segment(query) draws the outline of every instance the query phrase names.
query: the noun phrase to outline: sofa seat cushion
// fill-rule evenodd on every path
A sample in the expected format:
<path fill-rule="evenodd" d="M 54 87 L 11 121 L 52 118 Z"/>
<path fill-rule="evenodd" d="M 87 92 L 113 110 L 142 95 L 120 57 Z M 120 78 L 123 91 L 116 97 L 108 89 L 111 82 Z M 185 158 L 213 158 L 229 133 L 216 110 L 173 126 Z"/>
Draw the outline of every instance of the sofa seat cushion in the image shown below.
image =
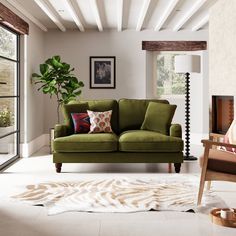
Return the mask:
<path fill-rule="evenodd" d="M 140 130 L 133 130 L 131 131 L 127 131 L 122 133 L 119 138 L 119 149 L 120 151 L 129 152 L 181 152 L 183 149 L 183 143 L 182 139 L 161 134 L 157 132 L 152 131 Z"/>
<path fill-rule="evenodd" d="M 235 175 L 236 173 L 236 154 L 230 153 L 232 152 L 217 150 L 219 149 L 210 149 L 209 154 L 209 156 L 207 168 L 210 170 L 218 172 L 233 174 Z M 203 154 L 200 158 L 200 165 L 202 168 L 204 157 L 204 155 Z"/>
<path fill-rule="evenodd" d="M 56 152 L 110 152 L 117 151 L 118 147 L 118 137 L 113 133 L 95 133 L 93 134 L 74 134 L 69 136 L 61 137 L 55 139 L 53 145 L 55 153 Z"/>

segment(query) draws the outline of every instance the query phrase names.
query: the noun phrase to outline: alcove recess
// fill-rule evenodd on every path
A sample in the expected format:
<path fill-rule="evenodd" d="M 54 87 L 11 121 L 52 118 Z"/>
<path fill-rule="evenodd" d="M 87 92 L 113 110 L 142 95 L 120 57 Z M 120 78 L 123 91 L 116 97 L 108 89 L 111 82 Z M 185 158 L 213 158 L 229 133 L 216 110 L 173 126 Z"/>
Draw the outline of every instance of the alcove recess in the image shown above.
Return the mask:
<path fill-rule="evenodd" d="M 234 96 L 221 96 L 215 95 L 213 96 L 212 97 L 212 127 L 212 133 L 221 134 L 226 134 L 226 133 L 232 122 L 234 118 Z"/>

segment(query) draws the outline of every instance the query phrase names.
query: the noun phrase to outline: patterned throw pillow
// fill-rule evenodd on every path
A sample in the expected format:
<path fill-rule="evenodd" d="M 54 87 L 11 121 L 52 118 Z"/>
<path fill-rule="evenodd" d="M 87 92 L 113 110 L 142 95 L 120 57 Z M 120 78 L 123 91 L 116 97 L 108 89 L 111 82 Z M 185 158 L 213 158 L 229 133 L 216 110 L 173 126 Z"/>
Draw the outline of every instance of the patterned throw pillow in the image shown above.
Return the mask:
<path fill-rule="evenodd" d="M 111 126 L 110 119 L 111 121 L 112 110 L 107 111 L 103 112 L 96 112 L 88 110 L 87 111 L 90 118 L 90 122 L 91 124 L 89 133 L 100 133 L 102 132 L 109 133 L 113 132 Z"/>
<path fill-rule="evenodd" d="M 72 118 L 74 126 L 74 133 L 88 133 L 90 130 L 90 119 L 87 113 L 71 113 Z"/>

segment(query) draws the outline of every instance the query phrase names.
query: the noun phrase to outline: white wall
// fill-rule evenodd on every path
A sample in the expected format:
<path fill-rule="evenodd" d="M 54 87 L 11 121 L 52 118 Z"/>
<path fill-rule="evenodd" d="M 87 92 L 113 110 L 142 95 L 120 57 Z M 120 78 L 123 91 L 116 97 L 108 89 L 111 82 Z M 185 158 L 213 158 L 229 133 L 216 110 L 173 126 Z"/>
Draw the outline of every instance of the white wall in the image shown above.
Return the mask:
<path fill-rule="evenodd" d="M 24 89 L 20 94 L 25 97 L 24 102 L 27 102 L 26 107 L 26 114 L 25 112 L 26 117 L 24 117 L 25 121 L 26 127 L 25 131 L 27 131 L 26 140 L 24 141 L 29 142 L 36 138 L 44 133 L 44 95 L 37 91 L 36 86 L 32 82 L 31 77 L 32 73 L 38 71 L 39 65 L 44 59 L 44 35 L 41 30 L 34 26 L 34 25 L 30 24 L 30 34 L 23 39 L 26 40 L 26 44 L 25 44 L 27 48 L 26 52 L 25 63 L 26 69 L 27 67 L 26 76 L 24 82 Z"/>
<path fill-rule="evenodd" d="M 210 100 L 212 95 L 230 95 L 234 96 L 234 100 L 236 101 L 236 62 L 236 45 L 235 41 L 236 35 L 236 0 L 227 0 L 227 5 L 224 0 L 219 0 L 212 8 L 210 12 L 209 37 L 209 78 L 209 82 Z M 234 109 L 236 111 L 236 103 Z M 235 113 L 236 118 L 236 112 Z"/>
<path fill-rule="evenodd" d="M 75 67 L 75 71 L 79 78 L 85 82 L 82 98 L 88 99 L 111 98 L 118 99 L 123 97 L 128 98 L 148 98 L 153 97 L 152 90 L 153 81 L 152 66 L 152 53 L 147 51 L 142 51 L 142 41 L 149 40 L 208 40 L 208 31 L 190 32 L 181 31 L 176 33 L 165 31 L 156 32 L 150 31 L 143 31 L 139 32 L 128 30 L 123 32 L 109 31 L 102 32 L 88 31 L 81 33 L 74 31 L 68 31 L 64 33 L 57 31 L 51 31 L 45 35 L 45 56 L 48 57 L 57 54 L 61 55 L 62 59 L 70 63 Z M 115 90 L 93 89 L 89 89 L 89 56 L 116 56 L 116 82 L 117 86 Z M 202 95 L 208 92 L 203 89 L 203 84 L 208 82 L 208 78 L 207 73 L 204 73 L 204 83 L 203 78 L 191 80 L 192 92 L 192 108 L 191 113 L 192 117 L 192 132 L 199 133 L 208 132 L 208 120 L 203 120 L 203 113 L 209 113 L 202 110 Z M 56 123 L 56 107 L 55 102 L 46 97 L 45 132 Z M 174 121 L 181 123 L 184 128 L 184 99 L 177 101 L 170 98 L 170 102 L 179 105 L 174 119 Z M 201 54 L 204 59 L 203 63 L 207 62 L 207 54 Z"/>

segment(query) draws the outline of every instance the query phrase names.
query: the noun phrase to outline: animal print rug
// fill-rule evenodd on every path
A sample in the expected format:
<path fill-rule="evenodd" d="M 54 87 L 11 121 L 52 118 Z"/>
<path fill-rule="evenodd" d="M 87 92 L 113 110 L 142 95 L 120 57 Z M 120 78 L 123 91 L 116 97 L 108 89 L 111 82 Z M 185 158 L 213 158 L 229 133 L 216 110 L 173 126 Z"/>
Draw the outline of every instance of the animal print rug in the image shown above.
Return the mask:
<path fill-rule="evenodd" d="M 22 193 L 11 197 L 23 201 L 35 206 L 44 206 L 48 208 L 48 214 L 51 215 L 71 211 L 98 212 L 136 212 L 154 210 L 190 211 L 208 211 L 214 207 L 225 207 L 224 202 L 211 191 L 206 192 L 203 197 L 203 207 L 197 209 L 196 205 L 199 183 L 199 177 L 194 176 L 188 177 L 174 175 L 170 175 L 170 178 L 166 177 L 160 180 L 143 178 L 136 179 L 130 178 L 110 178 L 94 180 L 73 181 L 59 182 L 48 182 L 31 185 L 26 186 L 26 190 Z"/>

